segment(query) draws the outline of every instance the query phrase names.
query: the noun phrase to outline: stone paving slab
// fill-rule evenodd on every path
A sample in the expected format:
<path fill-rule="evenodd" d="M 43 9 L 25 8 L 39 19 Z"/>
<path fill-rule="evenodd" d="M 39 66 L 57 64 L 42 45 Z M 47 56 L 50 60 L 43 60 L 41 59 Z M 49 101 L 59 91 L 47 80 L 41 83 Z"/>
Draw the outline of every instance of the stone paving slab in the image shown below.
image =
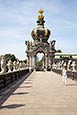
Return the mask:
<path fill-rule="evenodd" d="M 59 75 L 55 73 L 51 72 L 34 72 L 18 87 L 12 94 L 3 104 L 0 108 L 0 115 L 9 115 L 7 114 L 14 115 L 77 115 L 77 81 L 76 81 L 69 79 L 68 78 L 67 86 L 65 86 L 62 82 L 62 77 Z"/>

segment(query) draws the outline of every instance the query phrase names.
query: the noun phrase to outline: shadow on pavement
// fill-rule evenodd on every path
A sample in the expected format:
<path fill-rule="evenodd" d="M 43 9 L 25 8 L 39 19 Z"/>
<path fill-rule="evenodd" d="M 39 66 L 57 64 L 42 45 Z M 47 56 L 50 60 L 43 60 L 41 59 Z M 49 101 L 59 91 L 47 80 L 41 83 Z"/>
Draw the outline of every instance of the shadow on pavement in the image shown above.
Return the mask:
<path fill-rule="evenodd" d="M 67 84 L 67 86 L 77 86 L 77 84 L 73 84 L 69 83 L 71 84 Z"/>
<path fill-rule="evenodd" d="M 11 88 L 6 88 L 6 92 L 8 89 L 10 89 L 8 92 L 2 95 L 3 91 L 1 94 L 0 102 L 0 106 L 7 100 L 10 95 L 12 95 L 15 90 L 23 83 L 24 83 L 24 79 L 25 81 L 29 76 L 31 73 L 29 73 L 23 77 L 17 82 L 14 84 L 14 87 L 12 86 L 9 87 Z M 5 90 L 4 91 L 5 93 Z"/>
<path fill-rule="evenodd" d="M 30 81 L 26 81 L 22 84 L 32 84 L 32 82 Z"/>
<path fill-rule="evenodd" d="M 33 86 L 21 86 L 18 88 L 31 88 Z"/>
<path fill-rule="evenodd" d="M 29 92 L 21 92 L 17 93 L 13 93 L 12 95 L 18 95 L 29 94 Z"/>
<path fill-rule="evenodd" d="M 10 104 L 12 105 L 0 106 L 0 109 L 6 109 L 4 108 L 10 109 L 14 109 L 19 107 L 26 106 L 25 104 Z"/>

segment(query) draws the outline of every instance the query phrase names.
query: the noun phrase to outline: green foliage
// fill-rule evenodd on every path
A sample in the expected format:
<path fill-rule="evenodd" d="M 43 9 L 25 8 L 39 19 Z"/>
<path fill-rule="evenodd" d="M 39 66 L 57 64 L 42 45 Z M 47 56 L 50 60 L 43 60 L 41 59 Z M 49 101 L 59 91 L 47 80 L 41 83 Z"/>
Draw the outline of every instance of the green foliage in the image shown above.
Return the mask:
<path fill-rule="evenodd" d="M 59 49 L 60 50 L 56 50 L 56 53 L 61 53 L 63 52 Z"/>
<path fill-rule="evenodd" d="M 40 61 L 36 63 L 37 68 L 38 67 L 42 67 L 43 63 L 43 61 L 41 59 Z"/>
<path fill-rule="evenodd" d="M 9 60 L 13 61 L 16 61 L 17 59 L 14 54 L 5 54 L 4 56 L 6 60 L 6 64 Z"/>
<path fill-rule="evenodd" d="M 22 61 L 25 62 L 23 63 L 27 64 L 27 59 Z"/>

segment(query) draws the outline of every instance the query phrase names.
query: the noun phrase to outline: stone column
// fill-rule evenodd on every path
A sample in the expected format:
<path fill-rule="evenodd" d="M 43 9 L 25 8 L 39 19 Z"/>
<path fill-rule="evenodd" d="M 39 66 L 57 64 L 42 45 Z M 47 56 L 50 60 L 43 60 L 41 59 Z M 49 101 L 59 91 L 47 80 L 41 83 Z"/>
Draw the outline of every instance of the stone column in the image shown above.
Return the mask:
<path fill-rule="evenodd" d="M 34 55 L 33 60 L 33 65 L 35 71 L 36 63 L 36 55 Z"/>
<path fill-rule="evenodd" d="M 51 56 L 49 54 L 48 59 L 48 65 L 51 69 Z"/>
<path fill-rule="evenodd" d="M 36 67 L 36 54 L 35 56 L 35 69 Z"/>
<path fill-rule="evenodd" d="M 43 60 L 43 69 L 45 66 L 45 60 Z"/>
<path fill-rule="evenodd" d="M 51 57 L 51 66 L 52 68 L 52 64 L 54 63 L 54 54 L 52 54 Z"/>
<path fill-rule="evenodd" d="M 32 66 L 35 67 L 35 55 L 33 55 L 32 58 Z"/>
<path fill-rule="evenodd" d="M 27 57 L 28 57 L 28 66 L 31 67 L 32 65 L 32 57 L 30 53 Z"/>
<path fill-rule="evenodd" d="M 32 67 L 34 67 L 34 56 L 32 54 Z"/>
<path fill-rule="evenodd" d="M 48 58 L 46 53 L 45 55 L 45 68 L 47 71 L 48 62 Z"/>
<path fill-rule="evenodd" d="M 27 66 L 29 66 L 29 56 L 27 56 Z"/>

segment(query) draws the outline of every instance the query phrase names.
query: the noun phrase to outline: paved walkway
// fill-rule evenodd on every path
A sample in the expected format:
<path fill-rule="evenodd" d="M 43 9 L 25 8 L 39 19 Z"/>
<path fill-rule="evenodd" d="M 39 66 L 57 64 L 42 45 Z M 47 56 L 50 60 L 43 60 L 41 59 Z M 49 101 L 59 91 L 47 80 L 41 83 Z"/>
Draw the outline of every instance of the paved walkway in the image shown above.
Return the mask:
<path fill-rule="evenodd" d="M 70 79 L 68 80 L 68 84 L 66 87 L 62 82 L 61 76 L 52 72 L 34 72 L 16 89 L 13 93 L 3 104 L 0 108 L 0 115 L 77 115 L 77 81 L 74 81 Z"/>

